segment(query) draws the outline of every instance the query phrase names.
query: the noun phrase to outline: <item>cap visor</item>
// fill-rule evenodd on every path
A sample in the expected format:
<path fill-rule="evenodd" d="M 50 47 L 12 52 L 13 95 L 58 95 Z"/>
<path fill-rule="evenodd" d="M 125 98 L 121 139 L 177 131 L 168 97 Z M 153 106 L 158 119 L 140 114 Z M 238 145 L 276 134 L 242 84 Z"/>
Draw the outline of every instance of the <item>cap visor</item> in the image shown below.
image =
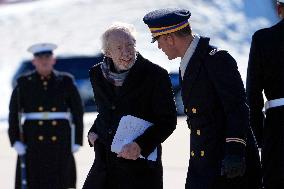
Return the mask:
<path fill-rule="evenodd" d="M 153 43 L 157 41 L 157 39 L 156 38 L 152 38 L 151 43 Z"/>

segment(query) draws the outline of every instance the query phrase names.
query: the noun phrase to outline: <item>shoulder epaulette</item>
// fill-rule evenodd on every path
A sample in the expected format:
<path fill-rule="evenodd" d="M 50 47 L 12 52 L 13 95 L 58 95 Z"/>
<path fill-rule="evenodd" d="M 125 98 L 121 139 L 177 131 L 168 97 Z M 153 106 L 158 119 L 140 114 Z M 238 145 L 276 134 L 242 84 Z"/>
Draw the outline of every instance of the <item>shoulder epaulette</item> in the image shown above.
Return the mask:
<path fill-rule="evenodd" d="M 17 81 L 27 81 L 25 80 L 31 81 L 33 77 L 32 75 L 33 71 L 28 71 L 30 72 L 25 73 L 18 78 Z"/>
<path fill-rule="evenodd" d="M 215 48 L 209 52 L 209 55 L 213 56 L 214 55 L 219 51 L 222 49 L 216 48 Z"/>

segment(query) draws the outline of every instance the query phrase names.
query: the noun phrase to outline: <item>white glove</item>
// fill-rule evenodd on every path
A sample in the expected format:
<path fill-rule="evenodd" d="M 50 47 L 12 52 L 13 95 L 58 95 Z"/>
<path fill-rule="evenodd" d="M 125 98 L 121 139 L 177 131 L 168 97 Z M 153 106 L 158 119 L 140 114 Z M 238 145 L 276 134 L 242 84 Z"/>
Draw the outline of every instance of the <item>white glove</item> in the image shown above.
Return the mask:
<path fill-rule="evenodd" d="M 75 145 L 72 145 L 72 152 L 74 153 L 78 151 L 80 147 L 81 146 L 77 144 L 73 144 Z"/>
<path fill-rule="evenodd" d="M 16 151 L 19 156 L 26 154 L 26 148 L 27 148 L 22 142 L 18 141 L 16 141 L 13 145 L 13 147 Z"/>
<path fill-rule="evenodd" d="M 89 141 L 92 145 L 93 147 L 96 140 L 97 140 L 98 136 L 96 133 L 92 132 L 91 131 L 88 135 L 88 139 Z"/>

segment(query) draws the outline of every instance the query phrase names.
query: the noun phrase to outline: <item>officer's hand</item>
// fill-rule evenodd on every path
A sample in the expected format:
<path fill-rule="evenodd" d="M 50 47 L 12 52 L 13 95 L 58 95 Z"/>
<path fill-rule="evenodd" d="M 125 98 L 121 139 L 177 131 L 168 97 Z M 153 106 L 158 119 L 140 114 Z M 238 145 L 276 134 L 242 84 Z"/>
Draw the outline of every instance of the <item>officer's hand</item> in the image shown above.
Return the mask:
<path fill-rule="evenodd" d="M 77 144 L 73 144 L 72 147 L 72 152 L 74 153 L 78 151 L 81 146 Z"/>
<path fill-rule="evenodd" d="M 246 169 L 245 158 L 237 155 L 227 155 L 222 162 L 221 173 L 221 175 L 225 175 L 228 178 L 234 178 L 239 176 L 243 176 L 245 172 Z"/>
<path fill-rule="evenodd" d="M 96 133 L 92 132 L 91 131 L 88 135 L 88 139 L 92 146 L 94 146 L 95 141 L 97 140 L 98 136 Z"/>
<path fill-rule="evenodd" d="M 13 147 L 16 151 L 19 156 L 26 154 L 26 147 L 22 142 L 18 141 L 16 141 L 13 145 Z"/>
<path fill-rule="evenodd" d="M 117 157 L 121 157 L 126 159 L 135 160 L 140 157 L 141 152 L 141 148 L 139 146 L 136 142 L 132 142 L 132 143 L 127 144 L 123 146 L 121 151 L 122 152 L 118 153 Z"/>

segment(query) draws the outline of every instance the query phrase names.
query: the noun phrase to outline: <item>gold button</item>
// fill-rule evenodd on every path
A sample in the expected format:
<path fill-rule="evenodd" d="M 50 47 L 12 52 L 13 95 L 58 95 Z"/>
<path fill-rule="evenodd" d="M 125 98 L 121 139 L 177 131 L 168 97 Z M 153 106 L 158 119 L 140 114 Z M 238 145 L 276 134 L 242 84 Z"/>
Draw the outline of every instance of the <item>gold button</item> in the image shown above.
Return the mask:
<path fill-rule="evenodd" d="M 57 110 L 56 107 L 52 107 L 51 111 L 52 110 L 54 112 Z"/>
<path fill-rule="evenodd" d="M 206 152 L 202 151 L 200 153 L 201 157 L 204 157 L 205 153 Z"/>
<path fill-rule="evenodd" d="M 43 121 L 38 121 L 38 125 L 42 126 L 43 125 Z"/>
<path fill-rule="evenodd" d="M 201 135 L 201 134 L 200 130 L 197 130 L 197 135 Z"/>
<path fill-rule="evenodd" d="M 45 86 L 49 83 L 46 81 L 44 81 L 43 84 Z"/>
<path fill-rule="evenodd" d="M 41 76 L 40 79 L 43 80 L 44 80 L 44 76 Z"/>
<path fill-rule="evenodd" d="M 194 113 L 194 115 L 197 111 L 197 109 L 196 108 L 192 108 L 192 113 Z"/>
<path fill-rule="evenodd" d="M 38 109 L 38 111 L 43 111 L 43 107 L 41 106 L 39 106 Z"/>
<path fill-rule="evenodd" d="M 57 125 L 57 121 L 52 121 L 52 125 L 55 126 Z"/>
<path fill-rule="evenodd" d="M 44 138 L 42 135 L 39 135 L 38 138 L 38 140 L 42 141 Z"/>
<path fill-rule="evenodd" d="M 195 155 L 193 150 L 192 152 L 191 150 L 191 156 L 193 157 Z"/>
<path fill-rule="evenodd" d="M 57 139 L 57 137 L 56 136 L 52 136 L 51 139 L 52 141 L 56 141 Z"/>
<path fill-rule="evenodd" d="M 188 111 L 188 109 L 186 107 L 185 110 L 186 114 Z"/>

